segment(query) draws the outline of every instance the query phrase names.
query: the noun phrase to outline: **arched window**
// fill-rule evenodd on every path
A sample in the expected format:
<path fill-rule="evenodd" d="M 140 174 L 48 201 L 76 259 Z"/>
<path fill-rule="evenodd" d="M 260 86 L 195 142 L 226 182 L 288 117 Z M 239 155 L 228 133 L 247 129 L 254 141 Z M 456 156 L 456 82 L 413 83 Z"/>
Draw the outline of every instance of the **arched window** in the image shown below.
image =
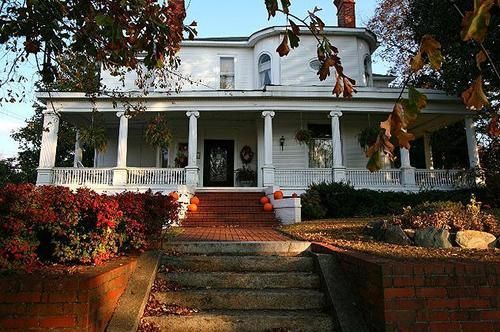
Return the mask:
<path fill-rule="evenodd" d="M 258 64 L 259 80 L 260 86 L 262 87 L 266 85 L 272 84 L 271 69 L 271 57 L 267 54 L 262 54 L 259 58 Z"/>

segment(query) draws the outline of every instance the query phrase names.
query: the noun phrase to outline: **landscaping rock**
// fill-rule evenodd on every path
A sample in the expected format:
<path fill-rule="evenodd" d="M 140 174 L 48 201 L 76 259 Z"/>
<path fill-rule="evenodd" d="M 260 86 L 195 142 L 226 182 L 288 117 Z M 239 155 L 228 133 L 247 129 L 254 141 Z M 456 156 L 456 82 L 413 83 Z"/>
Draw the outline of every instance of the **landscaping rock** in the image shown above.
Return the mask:
<path fill-rule="evenodd" d="M 433 227 L 426 227 L 428 228 L 420 229 L 416 230 L 414 240 L 416 245 L 418 246 L 430 248 L 452 248 L 452 245 L 450 241 L 450 235 L 448 231 L 444 229 L 437 229 Z"/>
<path fill-rule="evenodd" d="M 414 239 L 415 235 L 415 232 L 417 232 L 413 229 L 405 229 L 403 230 L 407 236 L 411 239 Z"/>
<path fill-rule="evenodd" d="M 496 242 L 497 240 L 495 236 L 489 233 L 480 231 L 472 230 L 465 230 L 457 232 L 456 239 L 457 244 L 462 248 L 473 249 L 482 249 L 495 248 Z"/>
<path fill-rule="evenodd" d="M 387 228 L 388 223 L 389 222 L 381 220 L 383 221 L 378 221 L 367 225 L 364 230 L 366 234 L 374 238 L 375 240 L 382 241 L 384 240 L 385 233 Z"/>
<path fill-rule="evenodd" d="M 388 243 L 400 245 L 411 245 L 411 241 L 400 226 L 392 224 L 388 224 L 384 236 L 384 241 Z"/>

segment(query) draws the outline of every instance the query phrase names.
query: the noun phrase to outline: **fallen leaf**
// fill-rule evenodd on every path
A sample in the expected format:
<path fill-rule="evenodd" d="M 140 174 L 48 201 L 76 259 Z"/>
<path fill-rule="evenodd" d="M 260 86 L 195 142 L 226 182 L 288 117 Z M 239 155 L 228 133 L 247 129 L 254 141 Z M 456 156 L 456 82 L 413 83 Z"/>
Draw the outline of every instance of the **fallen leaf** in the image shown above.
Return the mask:
<path fill-rule="evenodd" d="M 290 50 L 288 43 L 288 35 L 289 34 L 285 33 L 282 41 L 276 50 L 276 51 L 280 56 L 281 57 L 286 56 L 289 54 Z"/>

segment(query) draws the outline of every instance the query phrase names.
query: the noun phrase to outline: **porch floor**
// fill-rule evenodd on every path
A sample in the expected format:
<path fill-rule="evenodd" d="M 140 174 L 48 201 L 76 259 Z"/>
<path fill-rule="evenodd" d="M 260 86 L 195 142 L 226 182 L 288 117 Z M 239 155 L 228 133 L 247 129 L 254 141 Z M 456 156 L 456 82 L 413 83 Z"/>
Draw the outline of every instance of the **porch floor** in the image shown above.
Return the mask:
<path fill-rule="evenodd" d="M 290 238 L 271 228 L 257 228 L 235 227 L 188 227 L 182 229 L 182 233 L 176 236 L 172 241 L 221 241 L 225 242 L 238 241 L 290 241 Z"/>

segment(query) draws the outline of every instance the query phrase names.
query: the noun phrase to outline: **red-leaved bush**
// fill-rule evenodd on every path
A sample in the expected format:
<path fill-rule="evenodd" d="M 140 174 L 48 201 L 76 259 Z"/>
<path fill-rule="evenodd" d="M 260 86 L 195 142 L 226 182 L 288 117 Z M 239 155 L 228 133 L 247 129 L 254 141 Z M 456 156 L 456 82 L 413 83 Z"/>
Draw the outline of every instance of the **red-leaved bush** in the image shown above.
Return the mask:
<path fill-rule="evenodd" d="M 9 184 L 0 190 L 0 268 L 14 268 L 21 267 L 29 269 L 41 263 L 57 263 L 96 264 L 118 253 L 134 250 L 142 250 L 146 248 L 149 240 L 156 240 L 166 226 L 177 221 L 179 207 L 176 201 L 167 196 L 150 192 L 142 193 L 132 193 L 128 192 L 114 196 L 98 194 L 88 189 L 79 189 L 75 194 L 65 187 L 51 186 L 36 186 L 29 184 L 13 185 Z"/>
<path fill-rule="evenodd" d="M 500 228 L 496 219 L 494 216 L 481 210 L 481 204 L 473 197 L 469 203 L 465 206 L 459 202 L 452 202 L 448 201 L 442 202 L 428 202 L 415 206 L 414 208 L 410 207 L 405 208 L 402 214 L 393 217 L 393 222 L 403 228 L 419 229 L 431 226 L 436 228 L 449 230 L 455 232 L 462 230 L 475 230 L 489 232 L 497 236 L 500 234 Z"/>

